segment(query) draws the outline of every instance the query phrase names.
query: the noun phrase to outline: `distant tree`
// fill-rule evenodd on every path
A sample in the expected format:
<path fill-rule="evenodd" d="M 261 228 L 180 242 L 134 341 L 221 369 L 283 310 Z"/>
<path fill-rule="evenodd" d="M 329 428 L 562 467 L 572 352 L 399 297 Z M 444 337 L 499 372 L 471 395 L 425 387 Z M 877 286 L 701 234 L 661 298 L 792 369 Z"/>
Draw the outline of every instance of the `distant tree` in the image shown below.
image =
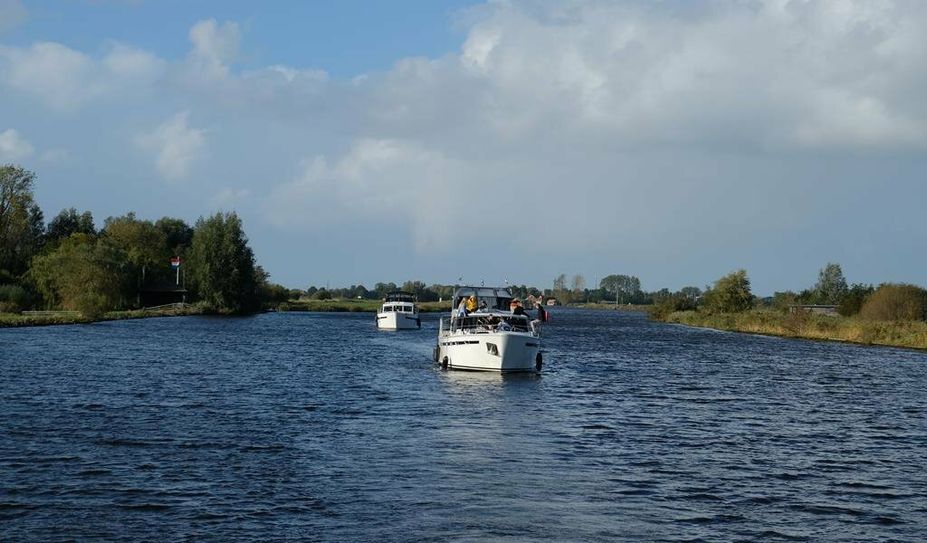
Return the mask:
<path fill-rule="evenodd" d="M 26 271 L 29 261 L 41 246 L 44 230 L 41 211 L 33 200 L 34 173 L 12 165 L 0 166 L 0 270 L 6 270 L 1 275 L 17 276 Z"/>
<path fill-rule="evenodd" d="M 745 270 L 738 270 L 719 279 L 711 290 L 705 294 L 705 301 L 708 309 L 715 312 L 728 313 L 740 312 L 751 308 L 753 304 L 753 296 L 751 292 L 750 282 Z"/>
<path fill-rule="evenodd" d="M 388 293 L 398 291 L 399 289 L 395 283 L 390 282 L 388 283 L 376 283 L 374 289 L 376 292 L 378 298 L 384 298 Z"/>
<path fill-rule="evenodd" d="M 702 294 L 702 290 L 698 287 L 692 286 L 687 286 L 682 288 L 679 292 L 681 296 L 694 302 L 700 298 Z"/>
<path fill-rule="evenodd" d="M 141 274 L 141 283 L 145 282 L 149 270 L 153 268 L 167 268 L 170 254 L 165 233 L 150 221 L 138 220 L 132 211 L 124 216 L 107 218 L 104 223 L 104 227 L 101 233 L 114 245 L 118 247 L 126 254 L 129 261 Z"/>
<path fill-rule="evenodd" d="M 819 271 L 819 277 L 814 289 L 815 298 L 818 304 L 838 304 L 848 290 L 847 284 L 842 272 L 840 265 L 835 263 L 829 263 Z"/>
<path fill-rule="evenodd" d="M 191 245 L 194 231 L 193 228 L 181 219 L 168 217 L 164 217 L 155 222 L 154 226 L 164 234 L 167 249 L 171 254 L 171 256 L 184 256 Z"/>
<path fill-rule="evenodd" d="M 870 320 L 889 321 L 917 321 L 924 320 L 927 315 L 927 290 L 915 285 L 905 284 L 882 284 L 870 295 L 861 308 L 860 317 Z"/>
<path fill-rule="evenodd" d="M 104 312 L 121 307 L 125 298 L 126 284 L 123 271 L 128 263 L 124 251 L 103 239 L 97 240 L 86 234 L 77 233 L 61 241 L 53 251 L 34 258 L 27 277 L 45 301 L 48 307 L 61 307 L 82 312 L 86 317 L 95 318 Z"/>
<path fill-rule="evenodd" d="M 774 292 L 771 303 L 774 309 L 784 312 L 788 311 L 790 307 L 799 303 L 799 296 L 795 292 L 789 291 L 784 291 L 782 292 Z"/>
<path fill-rule="evenodd" d="M 627 303 L 638 297 L 641 293 L 640 281 L 637 277 L 625 275 L 609 275 L 600 280 L 600 288 L 601 288 L 612 294 L 612 298 L 621 303 Z"/>
<path fill-rule="evenodd" d="M 852 316 L 858 314 L 868 298 L 875 290 L 873 286 L 858 283 L 852 285 L 847 292 L 842 298 L 838 306 L 838 312 L 844 316 Z"/>
<path fill-rule="evenodd" d="M 67 238 L 73 234 L 78 233 L 90 235 L 96 235 L 96 230 L 91 212 L 87 211 L 80 213 L 74 207 L 63 210 L 49 222 L 47 230 L 47 241 L 54 242 Z"/>
<path fill-rule="evenodd" d="M 572 297 L 574 302 L 579 302 L 585 300 L 585 290 L 586 282 L 584 276 L 580 274 L 577 274 L 573 276 L 571 283 L 572 285 Z"/>
<path fill-rule="evenodd" d="M 220 312 L 243 313 L 253 312 L 259 309 L 260 302 L 257 295 L 258 282 L 255 276 L 255 266 L 253 253 L 249 246 L 239 217 L 234 213 L 220 213 L 205 219 L 201 218 L 197 221 L 188 258 L 188 277 L 199 296 L 206 304 Z"/>
<path fill-rule="evenodd" d="M 327 300 L 332 299 L 332 294 L 327 289 L 323 288 L 315 292 L 312 296 L 314 299 L 321 300 Z"/>

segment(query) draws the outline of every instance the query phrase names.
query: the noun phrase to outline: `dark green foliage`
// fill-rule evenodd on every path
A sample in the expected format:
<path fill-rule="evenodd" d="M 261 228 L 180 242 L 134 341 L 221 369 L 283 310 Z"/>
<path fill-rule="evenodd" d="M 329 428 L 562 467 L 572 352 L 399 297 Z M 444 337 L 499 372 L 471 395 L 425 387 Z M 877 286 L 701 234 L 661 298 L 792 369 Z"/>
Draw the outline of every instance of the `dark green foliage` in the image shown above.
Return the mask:
<path fill-rule="evenodd" d="M 52 251 L 34 258 L 27 277 L 30 283 L 44 299 L 47 306 L 79 311 L 89 318 L 96 318 L 106 311 L 119 308 L 124 305 L 127 289 L 125 271 L 128 261 L 124 252 L 104 239 L 95 239 L 88 235 L 77 233 L 62 241 Z"/>
<path fill-rule="evenodd" d="M 852 316 L 859 313 L 866 300 L 874 291 L 873 285 L 853 284 L 842 298 L 838 306 L 838 311 L 840 315 L 847 316 Z"/>
<path fill-rule="evenodd" d="M 253 254 L 247 243 L 240 218 L 234 213 L 224 213 L 220 212 L 206 219 L 200 218 L 196 224 L 189 254 L 188 278 L 202 301 L 217 311 L 225 313 L 250 313 L 260 309 L 260 300 L 258 296 L 258 285 Z"/>
<path fill-rule="evenodd" d="M 181 219 L 168 217 L 164 217 L 155 222 L 154 226 L 159 230 L 164 233 L 166 245 L 168 250 L 172 256 L 184 256 L 186 252 L 192 244 L 194 229 Z"/>
<path fill-rule="evenodd" d="M 31 305 L 31 297 L 25 289 L 18 285 L 6 284 L 8 285 L 0 285 L 0 313 L 17 313 L 26 309 Z"/>
<path fill-rule="evenodd" d="M 882 284 L 871 294 L 862 306 L 860 313 L 861 317 L 868 320 L 889 321 L 917 321 L 924 320 L 927 315 L 927 290 L 917 286 L 908 284 Z"/>
<path fill-rule="evenodd" d="M 600 288 L 610 293 L 613 301 L 624 303 L 636 302 L 641 292 L 641 286 L 640 281 L 637 277 L 625 275 L 608 275 L 600 281 Z"/>
<path fill-rule="evenodd" d="M 44 242 L 44 229 L 42 212 L 33 200 L 34 173 L 12 165 L 0 166 L 0 270 L 4 271 L 5 276 L 16 277 L 25 272 L 32 256 L 38 252 Z"/>
<path fill-rule="evenodd" d="M 47 233 L 47 240 L 50 242 L 56 242 L 69 237 L 73 234 L 78 233 L 90 235 L 96 235 L 96 230 L 91 211 L 86 211 L 80 214 L 74 207 L 60 211 L 58 215 L 51 220 L 48 226 Z"/>
<path fill-rule="evenodd" d="M 753 305 L 753 296 L 751 292 L 749 279 L 745 270 L 738 270 L 719 279 L 712 288 L 705 295 L 705 304 L 709 311 L 720 313 L 735 313 L 750 309 Z"/>

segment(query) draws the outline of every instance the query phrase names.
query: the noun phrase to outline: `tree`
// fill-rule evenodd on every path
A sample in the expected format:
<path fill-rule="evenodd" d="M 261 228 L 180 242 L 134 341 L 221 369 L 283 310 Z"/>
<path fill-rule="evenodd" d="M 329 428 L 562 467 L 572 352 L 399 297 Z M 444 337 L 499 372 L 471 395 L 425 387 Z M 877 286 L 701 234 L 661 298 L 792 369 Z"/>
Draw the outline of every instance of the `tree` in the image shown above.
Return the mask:
<path fill-rule="evenodd" d="M 693 286 L 687 286 L 682 288 L 679 292 L 680 295 L 685 298 L 694 302 L 698 300 L 702 296 L 702 291 L 700 288 Z"/>
<path fill-rule="evenodd" d="M 77 233 L 64 240 L 51 252 L 34 258 L 27 277 L 50 308 L 60 306 L 66 309 L 79 311 L 89 318 L 95 318 L 106 311 L 116 309 L 120 306 L 126 292 L 124 269 L 128 263 L 124 251 L 103 239 L 95 240 L 86 234 Z"/>
<path fill-rule="evenodd" d="M 0 271 L 5 270 L 10 276 L 17 276 L 26 271 L 30 259 L 38 250 L 41 244 L 44 227 L 42 221 L 43 217 L 41 211 L 33 200 L 34 173 L 12 165 L 0 166 Z"/>
<path fill-rule="evenodd" d="M 164 233 L 167 247 L 172 256 L 184 256 L 191 245 L 194 231 L 186 222 L 181 219 L 168 217 L 164 217 L 155 222 L 154 226 L 159 230 Z"/>
<path fill-rule="evenodd" d="M 835 263 L 828 263 L 824 268 L 819 271 L 819 276 L 818 281 L 814 288 L 814 296 L 817 302 L 823 304 L 838 304 L 848 290 L 847 284 L 842 272 L 840 265 Z"/>
<path fill-rule="evenodd" d="M 556 292 L 562 292 L 566 290 L 566 274 L 560 274 L 553 280 L 553 290 Z"/>
<path fill-rule="evenodd" d="M 600 281 L 600 288 L 605 290 L 611 293 L 616 301 L 620 303 L 627 303 L 639 296 L 641 292 L 640 280 L 637 277 L 625 275 L 608 275 Z"/>
<path fill-rule="evenodd" d="M 860 310 L 860 317 L 870 320 L 891 321 L 915 321 L 924 320 L 927 315 L 927 290 L 917 286 L 908 284 L 882 284 L 870 295 Z"/>
<path fill-rule="evenodd" d="M 206 219 L 200 218 L 196 223 L 189 256 L 189 277 L 192 286 L 204 302 L 216 311 L 234 313 L 246 313 L 258 310 L 260 305 L 257 293 L 257 285 L 253 253 L 249 246 L 239 217 L 234 212 L 228 213 L 220 212 Z"/>
<path fill-rule="evenodd" d="M 141 272 L 141 281 L 144 285 L 148 269 L 159 267 L 166 269 L 169 259 L 166 234 L 150 221 L 137 220 L 133 211 L 124 216 L 107 218 L 101 233 L 113 244 L 124 251 L 130 263 Z"/>
<path fill-rule="evenodd" d="M 580 274 L 575 274 L 572 279 L 572 295 L 573 301 L 582 301 L 584 298 L 585 284 L 586 286 L 585 278 Z"/>
<path fill-rule="evenodd" d="M 92 236 L 96 235 L 96 231 L 92 215 L 90 211 L 79 213 L 74 207 L 63 210 L 49 222 L 47 233 L 47 241 L 54 242 L 67 238 L 75 233 L 87 234 Z"/>
<path fill-rule="evenodd" d="M 753 296 L 751 292 L 750 282 L 745 270 L 738 270 L 719 279 L 712 288 L 705 294 L 706 306 L 712 311 L 724 313 L 731 313 L 744 311 L 751 308 L 753 304 Z"/>
<path fill-rule="evenodd" d="M 875 289 L 872 285 L 866 285 L 859 283 L 852 285 L 840 301 L 838 308 L 838 314 L 845 316 L 852 316 L 858 314 L 869 296 L 873 293 Z"/>

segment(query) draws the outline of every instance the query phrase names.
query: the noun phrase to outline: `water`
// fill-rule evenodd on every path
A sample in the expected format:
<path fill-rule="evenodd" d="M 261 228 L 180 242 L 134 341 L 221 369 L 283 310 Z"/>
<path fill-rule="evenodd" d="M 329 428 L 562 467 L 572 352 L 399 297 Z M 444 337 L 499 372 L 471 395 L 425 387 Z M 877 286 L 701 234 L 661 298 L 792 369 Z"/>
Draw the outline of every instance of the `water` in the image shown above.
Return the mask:
<path fill-rule="evenodd" d="M 919 541 L 927 535 L 927 353 L 729 334 L 651 323 L 639 315 L 560 309 L 544 333 L 545 372 L 539 377 L 442 372 L 430 363 L 437 316 L 427 316 L 422 331 L 388 332 L 374 330 L 372 314 L 268 314 L 245 319 L 171 318 L 0 331 L 0 541 L 108 540 L 509 541 L 557 540 L 564 541 Z"/>

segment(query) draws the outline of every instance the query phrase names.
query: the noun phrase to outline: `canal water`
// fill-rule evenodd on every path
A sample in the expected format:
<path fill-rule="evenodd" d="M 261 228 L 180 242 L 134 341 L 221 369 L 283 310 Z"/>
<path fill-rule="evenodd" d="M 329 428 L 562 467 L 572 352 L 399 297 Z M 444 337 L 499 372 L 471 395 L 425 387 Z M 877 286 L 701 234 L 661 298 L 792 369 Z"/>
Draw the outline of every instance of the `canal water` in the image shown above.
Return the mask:
<path fill-rule="evenodd" d="M 639 314 L 556 309 L 545 331 L 543 375 L 513 377 L 440 371 L 430 362 L 438 316 L 426 316 L 422 331 L 378 332 L 371 314 L 278 313 L 240 319 L 197 317 L 141 320 L 0 331 L 0 541 L 112 540 L 227 541 L 262 540 L 349 541 L 924 541 L 927 528 L 927 353 L 731 334 L 653 323 Z"/>

